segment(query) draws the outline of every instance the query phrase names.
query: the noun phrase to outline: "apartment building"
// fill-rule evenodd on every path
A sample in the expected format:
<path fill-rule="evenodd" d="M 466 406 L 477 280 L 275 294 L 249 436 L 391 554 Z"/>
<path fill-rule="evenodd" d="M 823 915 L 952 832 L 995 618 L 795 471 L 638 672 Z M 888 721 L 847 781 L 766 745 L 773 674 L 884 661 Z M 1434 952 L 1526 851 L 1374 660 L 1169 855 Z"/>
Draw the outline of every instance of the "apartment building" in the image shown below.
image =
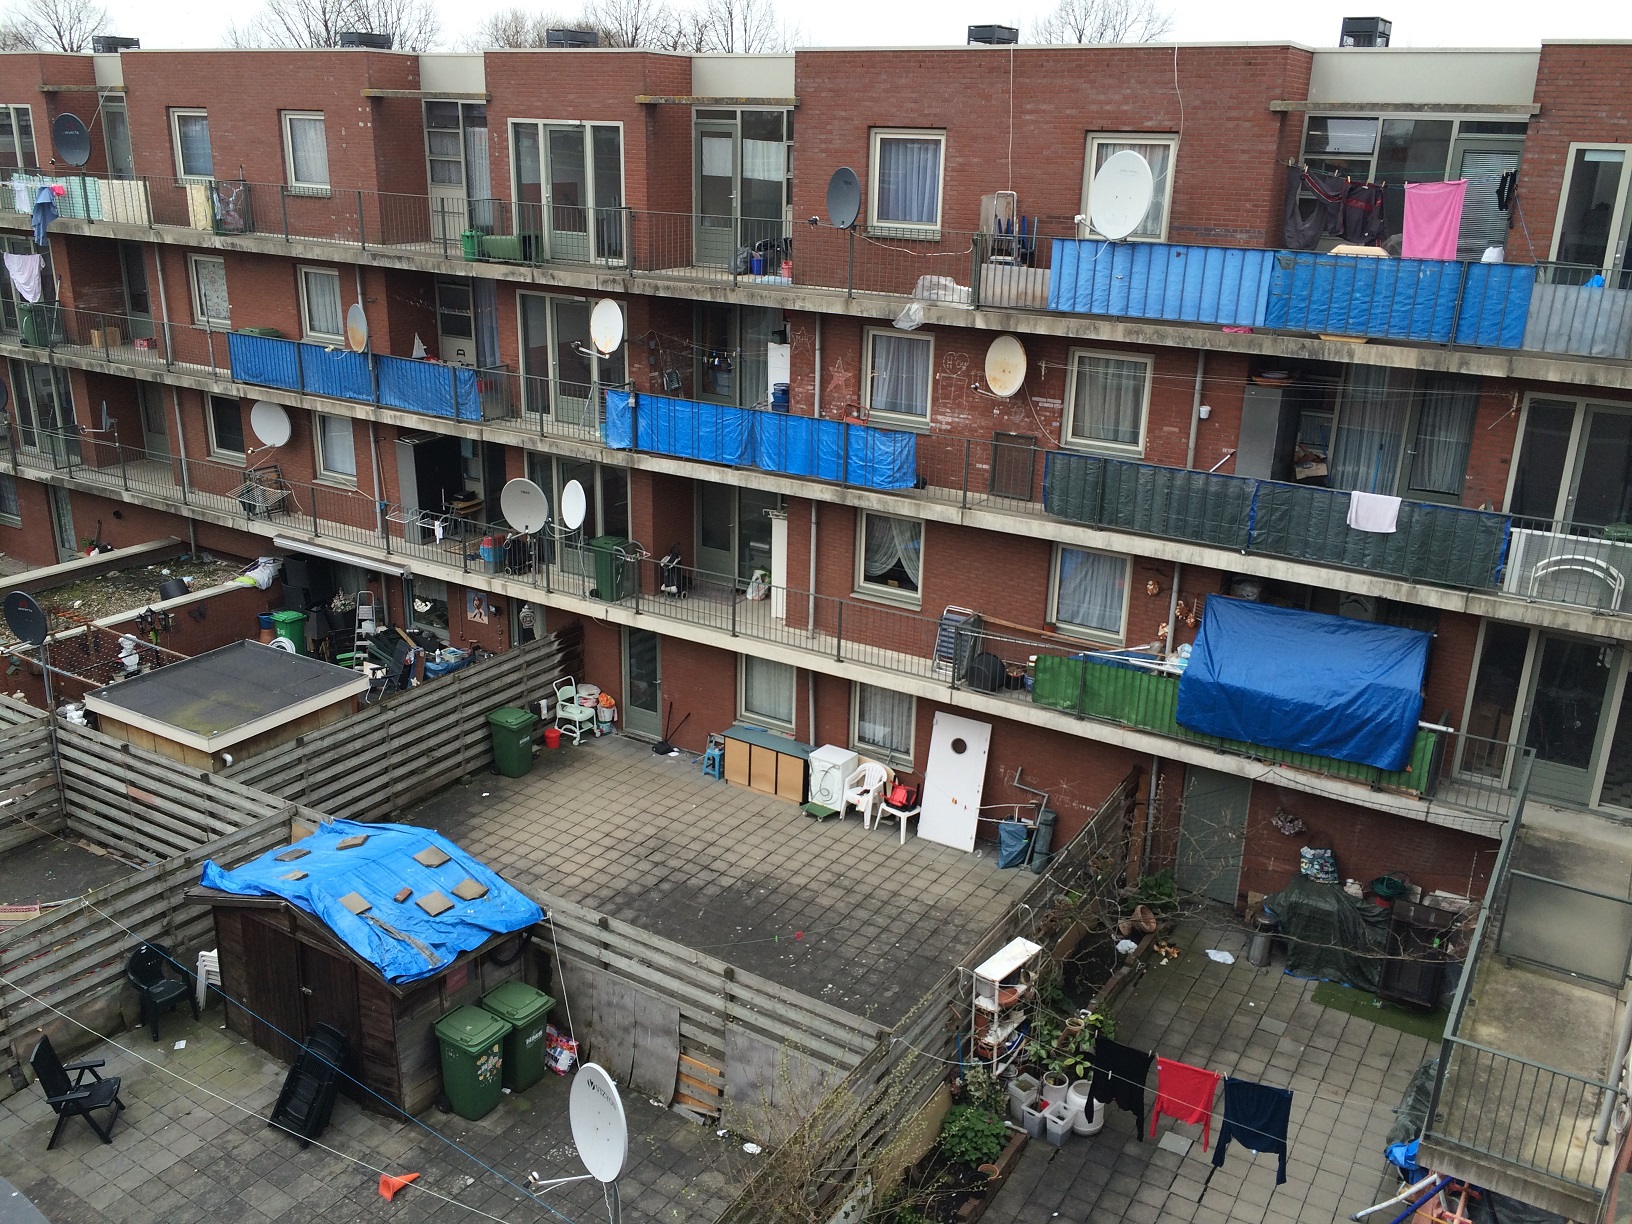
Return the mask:
<path fill-rule="evenodd" d="M 1291 45 L 958 48 L 713 56 L 584 49 L 419 56 L 367 50 L 4 55 L 0 64 L 0 242 L 24 254 L 36 188 L 61 183 L 39 304 L 0 282 L 10 441 L 0 464 L 0 551 L 43 565 L 95 538 L 121 545 L 172 533 L 229 556 L 303 556 L 325 590 L 375 590 L 394 622 L 499 650 L 567 619 L 584 623 L 587 678 L 619 698 L 625 729 L 694 748 L 735 720 L 862 751 L 921 775 L 937 712 L 991 725 L 984 803 L 996 817 L 1045 791 L 1067 837 L 1130 770 L 1142 771 L 1144 855 L 1188 886 L 1236 907 L 1285 883 L 1304 843 L 1328 846 L 1356 880 L 1402 869 L 1424 889 L 1482 898 L 1526 796 L 1597 819 L 1632 810 L 1632 592 L 1632 282 L 1625 267 L 1632 203 L 1632 45 L 1553 43 L 1513 50 L 1313 49 Z M 1175 718 L 1176 674 L 1154 662 L 1182 651 L 1220 598 L 1431 632 L 1421 724 L 1404 770 L 1202 734 Z M 1288 179 L 1307 169 L 1376 185 L 1393 233 L 1403 184 L 1470 179 L 1454 260 L 1404 260 L 1285 248 Z M 1131 147 L 1153 168 L 1153 203 L 1125 242 L 1093 232 L 1088 186 L 1107 157 Z M 1568 1175 L 1468 1142 L 1462 1160 L 1505 1159 L 1522 1197 L 1602 1208 L 1620 1150 Z M 503 518 L 502 489 L 520 477 L 544 490 L 553 522 L 525 539 Z M 91 160 L 79 170 L 52 159 L 51 123 L 69 113 L 91 130 Z M 1392 534 L 1347 526 L 1354 490 L 1402 499 Z M 852 229 L 832 224 L 828 183 L 841 166 L 856 172 L 862 201 Z M 987 359 L 1002 336 L 1025 354 L 1018 385 L 997 385 Z M 251 421 L 257 402 L 282 406 L 291 437 L 271 446 Z M 621 342 L 598 345 L 590 317 L 602 300 L 617 304 Z M 569 531 L 558 509 L 570 481 L 586 491 L 586 519 Z M 347 316 L 360 304 L 367 351 L 347 347 Z"/>

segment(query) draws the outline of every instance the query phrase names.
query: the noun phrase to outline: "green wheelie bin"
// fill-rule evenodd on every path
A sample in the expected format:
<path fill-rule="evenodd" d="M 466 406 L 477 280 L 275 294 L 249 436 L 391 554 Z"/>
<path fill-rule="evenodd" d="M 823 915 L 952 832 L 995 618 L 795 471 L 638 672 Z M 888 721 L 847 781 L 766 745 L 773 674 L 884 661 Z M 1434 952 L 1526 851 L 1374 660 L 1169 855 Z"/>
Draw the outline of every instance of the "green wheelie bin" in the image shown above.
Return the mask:
<path fill-rule="evenodd" d="M 441 1053 L 444 1093 L 456 1113 L 469 1120 L 480 1119 L 498 1105 L 502 1095 L 503 1043 L 512 1026 L 495 1014 L 475 1007 L 461 1006 L 446 1014 L 435 1026 Z"/>
<path fill-rule="evenodd" d="M 555 1001 L 552 997 L 520 981 L 510 981 L 500 985 L 483 997 L 481 1006 L 508 1023 L 512 1029 L 504 1040 L 502 1086 L 518 1092 L 529 1088 L 543 1076 L 547 1060 L 545 1033 L 549 1012 Z"/>
<path fill-rule="evenodd" d="M 501 775 L 508 777 L 522 777 L 530 772 L 533 762 L 533 732 L 538 719 L 531 711 L 515 707 L 503 707 L 489 713 L 487 717 L 496 767 Z"/>

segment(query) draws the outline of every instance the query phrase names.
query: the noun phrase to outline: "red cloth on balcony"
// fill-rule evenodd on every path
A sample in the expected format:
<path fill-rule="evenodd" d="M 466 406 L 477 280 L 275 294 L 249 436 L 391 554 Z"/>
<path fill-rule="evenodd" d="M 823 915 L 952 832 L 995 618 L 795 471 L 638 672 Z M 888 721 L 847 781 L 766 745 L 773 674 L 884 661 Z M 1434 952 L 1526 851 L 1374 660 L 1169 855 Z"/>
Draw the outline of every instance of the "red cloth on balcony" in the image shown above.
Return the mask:
<path fill-rule="evenodd" d="M 1210 1120 L 1217 1088 L 1222 1076 L 1198 1067 L 1158 1057 L 1158 1080 L 1155 1105 L 1151 1117 L 1151 1136 L 1155 1138 L 1157 1119 L 1165 1114 L 1182 1123 L 1202 1125 L 1204 1151 L 1210 1141 Z"/>

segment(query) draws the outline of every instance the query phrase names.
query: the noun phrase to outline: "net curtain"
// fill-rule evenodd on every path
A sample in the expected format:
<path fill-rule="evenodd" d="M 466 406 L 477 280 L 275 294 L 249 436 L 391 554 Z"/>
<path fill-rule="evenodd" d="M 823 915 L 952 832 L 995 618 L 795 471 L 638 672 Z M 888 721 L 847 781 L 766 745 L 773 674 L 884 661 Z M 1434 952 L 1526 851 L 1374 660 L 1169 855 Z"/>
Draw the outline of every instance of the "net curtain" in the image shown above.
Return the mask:
<path fill-rule="evenodd" d="M 863 575 L 870 581 L 880 581 L 899 564 L 916 590 L 920 579 L 922 525 L 918 522 L 879 515 L 870 515 L 866 518 Z"/>
<path fill-rule="evenodd" d="M 933 139 L 887 138 L 880 140 L 876 211 L 877 221 L 933 225 L 939 222 L 939 202 L 941 143 Z"/>

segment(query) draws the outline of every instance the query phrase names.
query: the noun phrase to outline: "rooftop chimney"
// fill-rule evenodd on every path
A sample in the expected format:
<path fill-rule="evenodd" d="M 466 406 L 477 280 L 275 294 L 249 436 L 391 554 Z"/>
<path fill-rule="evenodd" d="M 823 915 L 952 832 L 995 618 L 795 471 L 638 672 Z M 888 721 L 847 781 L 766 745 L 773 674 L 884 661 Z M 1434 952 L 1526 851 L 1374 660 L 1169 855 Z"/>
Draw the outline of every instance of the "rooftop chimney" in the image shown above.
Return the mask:
<path fill-rule="evenodd" d="M 1379 17 L 1343 18 L 1339 47 L 1376 48 L 1389 46 L 1392 22 Z"/>

